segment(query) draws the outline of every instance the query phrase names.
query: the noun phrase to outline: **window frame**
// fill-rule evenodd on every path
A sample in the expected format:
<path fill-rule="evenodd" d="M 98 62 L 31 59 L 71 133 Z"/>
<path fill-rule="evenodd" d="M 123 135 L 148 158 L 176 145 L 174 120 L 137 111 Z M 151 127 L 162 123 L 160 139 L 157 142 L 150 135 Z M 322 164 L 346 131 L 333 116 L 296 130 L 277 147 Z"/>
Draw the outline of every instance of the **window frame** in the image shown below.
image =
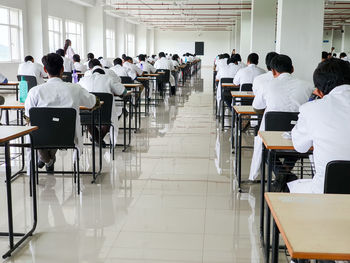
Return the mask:
<path fill-rule="evenodd" d="M 106 29 L 106 52 L 107 58 L 115 58 L 116 53 L 115 34 L 115 30 L 111 29 Z M 110 38 L 108 33 L 111 33 Z M 111 45 L 110 46 L 108 45 L 109 41 Z M 109 47 L 112 49 L 110 51 Z"/>
<path fill-rule="evenodd" d="M 54 50 L 50 50 L 50 52 L 54 52 L 58 49 L 62 47 L 63 43 L 63 19 L 57 17 L 51 16 L 49 16 L 48 19 L 48 24 L 49 42 L 49 50 L 51 45 L 50 40 L 50 33 L 53 33 L 54 37 L 53 41 L 55 42 L 55 35 L 58 35 L 59 37 L 59 42 L 62 44 L 58 44 L 60 45 L 56 47 L 55 44 L 54 42 L 53 46 L 54 46 Z M 54 24 L 55 20 L 59 22 L 59 31 L 55 31 L 55 29 Z M 52 19 L 53 24 L 53 28 L 51 31 L 49 24 L 50 26 L 50 24 L 49 20 Z"/>
<path fill-rule="evenodd" d="M 78 21 L 70 20 L 71 19 L 66 19 L 65 22 L 65 39 L 70 39 L 69 35 L 75 35 L 76 39 L 79 37 L 80 37 L 80 41 L 78 41 L 75 43 L 74 44 L 76 48 L 73 48 L 75 53 L 80 55 L 81 58 L 84 58 L 84 53 L 85 55 L 84 48 L 84 24 Z M 76 33 L 72 33 L 68 31 L 68 27 L 69 23 L 71 23 L 75 24 Z M 80 26 L 80 34 L 76 32 L 78 32 L 78 26 Z M 78 43 L 79 42 L 81 43 Z"/>

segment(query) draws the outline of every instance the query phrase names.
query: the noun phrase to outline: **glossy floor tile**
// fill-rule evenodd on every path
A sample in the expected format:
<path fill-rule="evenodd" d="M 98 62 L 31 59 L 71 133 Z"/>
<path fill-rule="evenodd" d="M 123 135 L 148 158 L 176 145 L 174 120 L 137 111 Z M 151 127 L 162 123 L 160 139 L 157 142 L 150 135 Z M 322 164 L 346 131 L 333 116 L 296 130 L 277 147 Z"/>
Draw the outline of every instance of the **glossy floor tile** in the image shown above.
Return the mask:
<path fill-rule="evenodd" d="M 38 202 L 39 216 L 37 229 L 34 236 L 6 262 L 67 263 L 97 263 L 101 262 L 134 263 L 154 263 L 161 262 L 186 263 L 263 262 L 259 236 L 259 184 L 243 184 L 243 193 L 237 193 L 235 182 L 232 178 L 234 157 L 230 152 L 230 131 L 221 131 L 214 115 L 212 85 L 212 69 L 205 68 L 186 83 L 185 87 L 180 88 L 176 97 L 167 98 L 156 108 L 152 107 L 149 117 L 142 117 L 142 128 L 140 132 L 133 134 L 131 150 L 124 153 L 117 147 L 114 162 L 108 150 L 103 151 L 103 174 L 96 184 L 91 184 L 91 176 L 85 174 L 82 178 L 82 192 L 78 196 L 76 192 L 76 187 L 70 175 L 41 175 L 38 187 Z M 24 231 L 29 229 L 31 222 L 31 202 L 27 176 L 22 176 L 13 183 L 13 201 L 16 231 Z M 6 231 L 7 223 L 5 188 L 3 182 L 0 187 L 1 191 L 0 207 L 3 212 L 0 218 L 0 230 Z M 72 154 L 68 151 L 59 151 L 56 169 L 71 169 Z M 243 154 L 243 179 L 247 180 L 252 149 L 244 149 Z M 91 169 L 91 150 L 86 148 L 81 160 L 81 167 L 86 170 Z M 8 248 L 7 238 L 0 237 L 0 254 Z M 252 145 L 252 136 L 244 136 L 244 144 Z M 0 166 L 0 182 L 4 181 L 4 167 Z M 16 158 L 13 162 L 14 170 L 21 165 Z M 288 262 L 282 253 L 280 262 Z M 6 95 L 7 100 L 13 100 L 13 95 Z"/>

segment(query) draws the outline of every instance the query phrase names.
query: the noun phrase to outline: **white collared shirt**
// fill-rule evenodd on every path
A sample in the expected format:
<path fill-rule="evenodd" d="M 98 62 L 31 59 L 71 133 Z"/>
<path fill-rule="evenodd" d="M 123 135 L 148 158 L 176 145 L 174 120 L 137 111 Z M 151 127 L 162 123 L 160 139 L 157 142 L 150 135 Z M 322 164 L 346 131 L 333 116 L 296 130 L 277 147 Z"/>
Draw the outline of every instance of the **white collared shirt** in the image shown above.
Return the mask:
<path fill-rule="evenodd" d="M 76 110 L 77 114 L 76 121 L 75 142 L 82 150 L 82 141 L 80 120 L 79 111 L 79 107 L 83 106 L 91 108 L 96 104 L 96 97 L 88 92 L 87 90 L 83 89 L 80 85 L 71 83 L 64 82 L 59 78 L 51 78 L 45 83 L 34 87 L 29 90 L 27 98 L 25 102 L 25 112 L 26 116 L 29 116 L 29 110 L 34 107 L 49 107 L 68 108 L 72 108 Z"/>
<path fill-rule="evenodd" d="M 247 67 L 243 68 L 240 69 L 237 73 L 235 77 L 234 82 L 235 85 L 252 84 L 255 78 L 256 77 L 266 72 L 262 69 L 258 67 L 254 64 L 249 64 Z"/>
<path fill-rule="evenodd" d="M 268 86 L 269 81 L 273 80 L 274 78 L 272 72 L 273 71 L 269 71 L 256 77 L 255 78 L 253 82 L 253 91 L 255 95 L 257 92 L 257 90 L 262 90 L 266 87 Z"/>
<path fill-rule="evenodd" d="M 113 71 L 114 71 L 116 75 L 118 75 L 120 77 L 128 77 L 128 76 L 134 80 L 136 78 L 136 74 L 133 72 L 128 68 L 122 66 L 118 64 L 109 69 Z"/>
<path fill-rule="evenodd" d="M 150 73 L 155 73 L 156 71 L 155 67 L 153 67 L 150 63 L 143 61 L 141 61 L 137 66 L 143 71 Z"/>
<path fill-rule="evenodd" d="M 239 69 L 239 66 L 233 63 L 228 64 L 230 65 L 223 66 L 221 67 L 216 76 L 216 79 L 219 80 L 222 78 L 235 78 L 235 76 L 237 73 Z"/>
<path fill-rule="evenodd" d="M 81 73 L 85 73 L 87 70 L 86 66 L 79 62 L 75 62 L 74 64 L 74 68 L 76 71 L 80 71 Z"/>
<path fill-rule="evenodd" d="M 74 57 L 75 53 L 71 46 L 67 46 L 69 47 L 67 48 L 65 57 L 69 58 L 69 59 L 73 60 L 73 55 Z"/>
<path fill-rule="evenodd" d="M 64 72 L 72 72 L 74 68 L 73 61 L 70 59 L 66 57 L 62 57 L 64 64 Z"/>
<path fill-rule="evenodd" d="M 37 63 L 33 63 L 32 61 L 28 61 L 19 65 L 18 71 L 18 75 L 36 76 L 37 84 L 39 85 L 44 83 L 45 82 L 43 78 L 48 76 L 47 74 L 44 70 L 43 66 Z"/>
<path fill-rule="evenodd" d="M 143 71 L 138 67 L 134 64 L 131 63 L 127 61 L 123 63 L 123 67 L 130 69 L 130 70 L 137 76 L 132 79 L 134 79 L 138 76 L 141 76 L 143 73 Z"/>
<path fill-rule="evenodd" d="M 160 69 L 173 71 L 174 69 L 173 63 L 169 60 L 168 60 L 164 57 L 161 58 L 155 62 L 154 66 L 156 69 Z"/>
<path fill-rule="evenodd" d="M 288 184 L 291 192 L 296 193 L 324 193 L 324 188 L 325 170 L 328 163 L 335 160 L 350 160 L 350 142 L 349 138 L 350 130 L 350 85 L 342 85 L 335 88 L 327 95 L 321 99 L 306 103 L 299 108 L 300 113 L 298 121 L 292 132 L 293 145 L 298 152 L 305 153 L 313 146 L 314 148 L 313 153 L 316 172 L 314 179 L 294 181 Z"/>

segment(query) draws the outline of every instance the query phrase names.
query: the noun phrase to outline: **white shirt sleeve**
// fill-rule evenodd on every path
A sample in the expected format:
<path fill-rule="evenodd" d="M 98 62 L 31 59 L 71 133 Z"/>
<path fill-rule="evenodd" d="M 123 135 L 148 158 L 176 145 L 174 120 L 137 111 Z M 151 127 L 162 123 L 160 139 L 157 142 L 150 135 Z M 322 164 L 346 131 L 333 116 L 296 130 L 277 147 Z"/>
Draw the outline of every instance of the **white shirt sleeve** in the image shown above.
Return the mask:
<path fill-rule="evenodd" d="M 37 99 L 35 93 L 35 89 L 31 89 L 28 93 L 27 97 L 25 101 L 25 114 L 28 118 L 29 116 L 29 111 L 31 108 L 36 106 L 37 104 Z"/>
<path fill-rule="evenodd" d="M 234 79 L 233 83 L 236 85 L 240 85 L 241 84 L 240 81 L 241 75 L 240 77 L 241 73 L 241 70 L 239 70 L 235 76 Z"/>
<path fill-rule="evenodd" d="M 112 88 L 112 90 L 115 96 L 116 95 L 122 95 L 124 94 L 126 90 L 123 84 L 120 83 L 122 82 L 118 82 L 115 78 L 111 78 L 111 82 L 110 84 Z"/>
<path fill-rule="evenodd" d="M 261 109 L 265 109 L 267 107 L 266 102 L 265 93 L 263 88 L 259 88 L 261 89 L 257 89 L 254 100 L 253 101 L 253 105 L 252 103 L 253 108 L 261 110 Z"/>
<path fill-rule="evenodd" d="M 79 105 L 82 106 L 89 108 L 92 108 L 96 103 L 96 96 L 90 93 L 85 89 L 78 85 L 79 93 L 80 102 Z"/>
<path fill-rule="evenodd" d="M 293 129 L 292 132 L 292 137 L 293 145 L 296 151 L 303 153 L 307 152 L 313 145 L 313 142 L 311 137 L 310 130 L 308 127 L 308 123 L 310 122 L 309 118 L 306 113 L 306 110 L 301 105 L 300 110 L 300 114 L 299 114 L 297 123 Z"/>

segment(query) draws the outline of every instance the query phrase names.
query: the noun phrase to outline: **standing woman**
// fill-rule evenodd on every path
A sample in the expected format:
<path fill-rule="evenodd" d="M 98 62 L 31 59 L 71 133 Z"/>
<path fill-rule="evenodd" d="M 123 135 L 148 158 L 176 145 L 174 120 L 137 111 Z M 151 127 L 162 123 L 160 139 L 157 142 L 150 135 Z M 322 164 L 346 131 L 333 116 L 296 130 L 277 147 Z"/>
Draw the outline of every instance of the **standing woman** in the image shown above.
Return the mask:
<path fill-rule="evenodd" d="M 64 49 L 65 57 L 66 57 L 72 60 L 74 55 L 75 55 L 75 53 L 71 46 L 71 40 L 67 39 L 65 42 Z"/>

